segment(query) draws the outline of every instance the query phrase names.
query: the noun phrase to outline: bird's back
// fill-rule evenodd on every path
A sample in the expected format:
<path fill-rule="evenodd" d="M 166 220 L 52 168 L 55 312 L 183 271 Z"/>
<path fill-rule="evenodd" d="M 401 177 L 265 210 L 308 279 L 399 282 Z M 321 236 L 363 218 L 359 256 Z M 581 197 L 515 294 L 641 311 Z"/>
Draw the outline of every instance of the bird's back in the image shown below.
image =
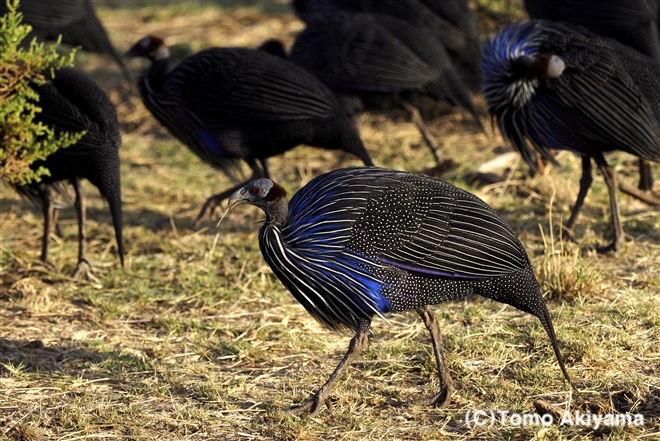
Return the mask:
<path fill-rule="evenodd" d="M 397 105 L 403 98 L 411 93 L 428 95 L 437 100 L 446 100 L 474 113 L 474 109 L 466 88 L 455 71 L 444 48 L 431 37 L 408 23 L 385 15 L 340 12 L 329 17 L 310 23 L 298 37 L 291 51 L 291 60 L 313 73 L 329 85 L 343 100 L 349 112 L 354 113 L 366 110 L 385 110 Z M 360 104 L 354 105 L 353 100 L 359 100 Z"/>
<path fill-rule="evenodd" d="M 525 7 L 531 19 L 542 19 L 569 22 L 579 24 L 595 33 L 608 32 L 619 29 L 627 29 L 641 26 L 651 21 L 657 21 L 658 5 L 657 0 L 558 0 L 551 2 L 540 0 L 525 0 Z"/>
<path fill-rule="evenodd" d="M 61 34 L 62 43 L 74 46 L 80 46 L 84 50 L 101 53 L 109 54 L 121 65 L 121 61 L 118 57 L 110 41 L 89 0 L 60 0 L 56 1 L 42 0 L 21 0 L 18 11 L 23 13 L 24 21 L 34 27 L 31 35 L 42 41 L 56 41 Z M 7 11 L 3 1 L 0 5 L 0 16 Z"/>
<path fill-rule="evenodd" d="M 546 0 L 525 0 L 525 5 L 530 18 L 569 22 L 583 26 L 588 30 L 602 36 L 613 38 L 620 42 L 660 61 L 660 44 L 658 24 L 660 5 L 656 0 L 563 0 L 550 2 Z"/>
<path fill-rule="evenodd" d="M 406 89 L 420 89 L 435 78 L 434 70 L 413 51 L 396 38 L 370 15 L 362 14 L 339 13 L 325 19 L 312 22 L 298 37 L 291 51 L 291 59 L 297 64 L 312 72 L 328 84 L 361 90 L 379 92 L 396 92 Z"/>
<path fill-rule="evenodd" d="M 430 34 L 435 36 L 440 43 L 450 50 L 459 53 L 465 49 L 466 41 L 462 30 L 432 11 L 429 7 L 419 0 L 408 0 L 404 1 L 392 0 L 294 0 L 294 6 L 299 16 L 309 24 L 318 19 L 326 19 L 339 12 L 378 14 L 382 14 L 398 18 L 412 24 L 417 27 L 421 27 Z"/>
<path fill-rule="evenodd" d="M 67 26 L 81 19 L 85 16 L 85 0 L 58 0 L 57 2 L 45 0 L 21 0 L 19 5 L 18 12 L 22 13 L 24 21 L 32 26 L 36 35 L 44 35 L 52 30 Z M 5 2 L 0 2 L 0 16 L 5 14 L 9 11 Z"/>
<path fill-rule="evenodd" d="M 219 120 L 268 121 L 287 121 L 331 116 L 334 112 L 332 94 L 322 82 L 312 75 L 284 59 L 259 51 L 236 48 L 215 48 L 205 50 L 187 58 L 168 75 L 163 84 L 163 95 L 192 110 L 200 110 L 198 117 L 207 121 Z"/>
<path fill-rule="evenodd" d="M 51 176 L 45 180 L 58 180 L 71 178 L 75 175 L 89 179 L 98 186 L 98 180 L 115 180 L 119 165 L 118 150 L 121 143 L 118 121 L 115 108 L 105 93 L 87 76 L 73 69 L 63 68 L 55 72 L 55 77 L 48 84 L 34 88 L 40 96 L 38 104 L 43 110 L 36 115 L 36 120 L 53 127 L 62 132 L 87 132 L 76 144 L 59 150 L 48 157 L 43 163 L 51 172 Z M 100 174 L 106 174 L 113 175 L 105 177 Z M 35 166 L 42 165 L 39 161 Z"/>

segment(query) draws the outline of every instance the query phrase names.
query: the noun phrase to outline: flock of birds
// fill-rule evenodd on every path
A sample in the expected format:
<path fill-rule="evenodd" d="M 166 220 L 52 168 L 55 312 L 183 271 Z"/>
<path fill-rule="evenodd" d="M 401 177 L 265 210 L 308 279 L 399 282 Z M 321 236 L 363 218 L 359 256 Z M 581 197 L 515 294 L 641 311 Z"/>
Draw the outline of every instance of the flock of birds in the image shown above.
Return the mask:
<path fill-rule="evenodd" d="M 374 167 L 354 121 L 357 114 L 403 108 L 410 112 L 439 162 L 441 158 L 425 125 L 429 115 L 423 98 L 446 102 L 470 113 L 479 129 L 481 124 L 470 93 L 484 92 L 490 115 L 503 135 L 534 171 L 538 154 L 554 162 L 551 149 L 570 150 L 583 158 L 580 191 L 565 230 L 571 233 L 592 182 L 592 158 L 609 188 L 613 238 L 605 250 L 619 250 L 624 239 L 617 198 L 616 178 L 603 153 L 620 149 L 640 158 L 640 193 L 651 192 L 654 183 L 648 161 L 660 162 L 660 77 L 659 4 L 657 0 L 525 0 L 531 20 L 510 23 L 482 46 L 476 20 L 466 0 L 294 0 L 291 6 L 306 25 L 288 54 L 280 42 L 269 40 L 258 49 L 210 48 L 190 56 L 170 69 L 168 48 L 160 37 L 146 36 L 130 48 L 123 58 L 144 57 L 152 62 L 137 84 L 144 103 L 157 120 L 203 161 L 225 173 L 236 185 L 206 200 L 198 220 L 229 196 L 229 207 L 250 203 L 264 210 L 266 218 L 258 236 L 262 254 L 275 274 L 312 316 L 329 329 L 356 333 L 346 354 L 324 386 L 293 412 L 319 412 L 344 369 L 368 344 L 372 317 L 415 309 L 431 333 L 441 392 L 425 401 L 442 407 L 452 397 L 452 381 L 443 357 L 439 322 L 428 306 L 477 293 L 538 317 L 548 334 L 564 377 L 571 383 L 530 259 L 513 230 L 485 202 L 453 185 L 427 176 Z M 72 69 L 60 69 L 49 84 L 39 87 L 42 121 L 60 130 L 88 132 L 76 145 L 57 152 L 35 166 L 46 166 L 52 173 L 40 183 L 17 188 L 41 204 L 45 220 L 42 259 L 48 261 L 48 237 L 58 212 L 50 193 L 55 183 L 68 180 L 74 185 L 80 230 L 79 277 L 89 270 L 84 247 L 84 205 L 78 182 L 89 179 L 109 202 L 120 256 L 123 261 L 120 184 L 118 151 L 121 143 L 116 113 L 107 96 L 87 77 Z M 87 0 L 58 2 L 57 14 L 42 7 L 47 1 L 23 0 L 20 9 L 42 39 L 62 32 L 64 42 L 115 55 Z M 302 144 L 355 154 L 365 166 L 337 170 L 315 178 L 288 201 L 285 189 L 271 180 L 266 160 Z M 235 176 L 241 160 L 252 169 L 251 179 L 243 182 Z M 75 24 L 92 14 L 95 25 Z M 66 34 L 72 27 L 78 31 L 73 37 Z"/>

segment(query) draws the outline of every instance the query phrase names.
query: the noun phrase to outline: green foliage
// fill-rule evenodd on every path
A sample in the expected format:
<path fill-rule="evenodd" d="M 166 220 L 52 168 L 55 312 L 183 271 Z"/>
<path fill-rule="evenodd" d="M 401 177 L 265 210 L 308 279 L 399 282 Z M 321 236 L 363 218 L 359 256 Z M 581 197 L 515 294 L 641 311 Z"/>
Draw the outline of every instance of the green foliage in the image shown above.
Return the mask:
<path fill-rule="evenodd" d="M 60 56 L 56 51 L 57 44 L 45 49 L 43 43 L 37 43 L 35 38 L 26 49 L 19 46 L 31 31 L 31 26 L 22 24 L 22 14 L 17 11 L 19 0 L 7 0 L 9 12 L 0 18 L 0 177 L 11 184 L 26 184 L 37 181 L 44 175 L 48 175 L 48 170 L 43 167 L 33 171 L 30 167 L 33 162 L 44 159 L 54 152 L 77 142 L 84 134 L 55 133 L 54 129 L 34 121 L 35 115 L 42 110 L 35 103 L 39 98 L 37 93 L 31 88 L 30 84 L 43 85 L 46 81 L 46 74 L 54 75 L 56 69 L 73 64 L 74 50 L 66 57 Z"/>

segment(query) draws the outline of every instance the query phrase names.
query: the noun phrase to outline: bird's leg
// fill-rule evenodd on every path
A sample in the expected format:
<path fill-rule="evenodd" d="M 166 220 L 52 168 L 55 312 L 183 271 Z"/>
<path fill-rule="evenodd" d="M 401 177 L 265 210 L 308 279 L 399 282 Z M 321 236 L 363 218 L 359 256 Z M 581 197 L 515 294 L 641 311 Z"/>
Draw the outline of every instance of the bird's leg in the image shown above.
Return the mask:
<path fill-rule="evenodd" d="M 359 328 L 349 345 L 348 350 L 334 371 L 323 386 L 303 404 L 284 411 L 284 412 L 296 415 L 309 412 L 310 416 L 314 416 L 318 413 L 332 391 L 336 382 L 345 370 L 351 363 L 368 345 L 368 339 L 370 331 L 370 320 L 362 320 Z"/>
<path fill-rule="evenodd" d="M 59 214 L 59 210 L 57 208 L 53 207 L 52 207 L 52 221 L 54 233 L 61 238 L 62 234 L 58 223 Z"/>
<path fill-rule="evenodd" d="M 43 184 L 39 186 L 39 192 L 42 204 L 42 212 L 44 220 L 44 225 L 42 241 L 42 250 L 40 259 L 44 264 L 47 267 L 56 271 L 56 266 L 49 260 L 49 237 L 51 232 L 52 216 L 54 210 L 50 192 L 50 189 L 47 185 Z"/>
<path fill-rule="evenodd" d="M 608 165 L 601 153 L 594 158 L 601 172 L 608 187 L 610 199 L 610 205 L 612 230 L 612 242 L 605 247 L 599 248 L 597 252 L 604 253 L 612 251 L 618 252 L 623 244 L 625 234 L 622 225 L 618 199 L 615 171 Z"/>
<path fill-rule="evenodd" d="M 582 156 L 582 175 L 580 179 L 580 186 L 577 198 L 569 219 L 564 225 L 563 228 L 564 232 L 569 238 L 574 239 L 574 233 L 573 229 L 584 203 L 584 200 L 591 186 L 593 181 L 591 159 L 587 156 Z"/>
<path fill-rule="evenodd" d="M 638 162 L 640 177 L 638 188 L 644 191 L 649 191 L 653 190 L 654 186 L 654 180 L 653 176 L 650 162 L 641 158 L 639 158 Z"/>
<path fill-rule="evenodd" d="M 205 216 L 208 210 L 210 215 L 212 215 L 216 208 L 220 205 L 222 201 L 230 196 L 236 191 L 251 181 L 258 178 L 263 177 L 266 172 L 267 175 L 267 170 L 263 171 L 261 170 L 255 160 L 252 159 L 247 161 L 252 171 L 252 176 L 246 181 L 241 183 L 223 192 L 210 197 L 206 201 L 193 224 L 193 228 L 197 228 L 200 222 Z M 265 170 L 265 160 L 260 159 Z"/>
<path fill-rule="evenodd" d="M 261 163 L 262 169 L 257 168 L 259 167 L 253 168 L 253 178 L 259 174 L 261 174 L 262 177 L 270 179 L 270 174 L 267 165 L 267 160 L 264 158 L 260 158 L 259 161 Z"/>
<path fill-rule="evenodd" d="M 416 107 L 404 101 L 403 104 L 406 109 L 410 112 L 414 121 L 418 127 L 423 137 L 438 165 L 442 165 L 444 159 L 439 155 L 437 151 L 438 147 L 435 141 L 419 111 Z"/>
<path fill-rule="evenodd" d="M 434 405 L 441 408 L 448 404 L 454 389 L 452 380 L 448 370 L 441 346 L 441 338 L 439 322 L 435 313 L 426 306 L 416 310 L 422 319 L 431 336 L 432 344 L 436 360 L 440 385 L 440 392 L 431 398 L 420 400 L 419 403 L 426 405 Z"/>
<path fill-rule="evenodd" d="M 78 236 L 79 244 L 78 262 L 75 271 L 72 276 L 75 280 L 80 281 L 87 277 L 90 271 L 90 266 L 86 258 L 86 245 L 85 226 L 86 214 L 84 198 L 81 189 L 81 183 L 80 178 L 76 177 L 72 180 L 76 196 L 75 206 L 78 222 Z"/>

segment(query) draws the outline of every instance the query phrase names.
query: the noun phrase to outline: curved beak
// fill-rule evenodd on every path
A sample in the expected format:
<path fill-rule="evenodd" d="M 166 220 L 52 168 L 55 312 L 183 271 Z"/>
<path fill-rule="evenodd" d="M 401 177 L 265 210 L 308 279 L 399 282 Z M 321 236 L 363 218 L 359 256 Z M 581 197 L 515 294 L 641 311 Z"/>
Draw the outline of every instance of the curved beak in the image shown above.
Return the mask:
<path fill-rule="evenodd" d="M 249 193 L 245 187 L 242 187 L 231 195 L 228 201 L 228 210 L 236 206 L 237 206 L 249 203 Z"/>

